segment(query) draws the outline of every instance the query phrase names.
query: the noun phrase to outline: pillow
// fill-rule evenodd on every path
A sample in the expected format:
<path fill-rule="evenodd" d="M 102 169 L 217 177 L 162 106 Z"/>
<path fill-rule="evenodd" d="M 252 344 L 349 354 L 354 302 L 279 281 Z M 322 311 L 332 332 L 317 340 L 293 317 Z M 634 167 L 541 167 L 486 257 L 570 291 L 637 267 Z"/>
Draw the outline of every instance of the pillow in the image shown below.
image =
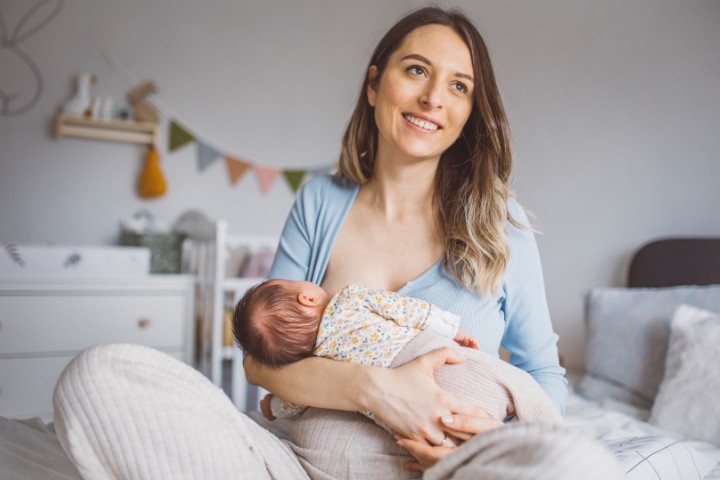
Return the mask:
<path fill-rule="evenodd" d="M 644 480 L 648 479 L 669 480 L 689 480 L 693 479 L 702 480 L 715 466 L 718 462 L 710 456 L 691 447 L 676 438 L 664 436 L 647 436 L 643 437 L 627 437 L 610 440 L 600 440 L 610 451 L 614 453 L 625 473 L 624 480 Z"/>
<path fill-rule="evenodd" d="M 579 391 L 584 396 L 595 400 L 612 399 L 632 404 L 650 410 L 663 376 L 666 352 L 670 333 L 670 321 L 677 306 L 684 303 L 720 312 L 720 285 L 706 286 L 686 286 L 650 289 L 599 288 L 591 291 L 586 298 L 586 375 L 580 384 Z"/>
<path fill-rule="evenodd" d="M 720 372 L 717 367 L 720 363 L 720 316 L 710 312 L 685 305 L 681 305 L 677 310 L 672 320 L 670 342 L 665 367 L 665 374 L 650 416 L 649 422 L 659 427 L 696 439 L 720 445 L 720 403 L 717 398 L 720 394 Z"/>

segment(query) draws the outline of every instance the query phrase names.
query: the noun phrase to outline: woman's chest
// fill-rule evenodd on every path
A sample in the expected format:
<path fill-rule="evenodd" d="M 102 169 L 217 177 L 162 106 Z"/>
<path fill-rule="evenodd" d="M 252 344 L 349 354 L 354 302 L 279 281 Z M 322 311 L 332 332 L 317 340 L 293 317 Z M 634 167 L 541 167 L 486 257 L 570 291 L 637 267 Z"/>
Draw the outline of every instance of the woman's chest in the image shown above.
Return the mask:
<path fill-rule="evenodd" d="M 468 290 L 444 271 L 442 266 L 438 265 L 410 284 L 402 288 L 399 293 L 424 300 L 442 309 L 460 316 L 460 327 L 464 329 L 477 340 L 482 350 L 493 355 L 497 355 L 499 346 L 507 327 L 507 319 L 504 307 L 504 294 L 502 290 L 496 293 L 487 293 L 479 294 Z"/>
<path fill-rule="evenodd" d="M 356 284 L 396 291 L 426 271 L 439 261 L 443 255 L 443 248 L 439 239 L 421 223 L 404 222 L 391 224 L 371 221 L 367 218 L 355 217 L 351 213 L 339 233 L 329 259 L 322 286 L 331 293 L 336 291 L 348 284 Z"/>

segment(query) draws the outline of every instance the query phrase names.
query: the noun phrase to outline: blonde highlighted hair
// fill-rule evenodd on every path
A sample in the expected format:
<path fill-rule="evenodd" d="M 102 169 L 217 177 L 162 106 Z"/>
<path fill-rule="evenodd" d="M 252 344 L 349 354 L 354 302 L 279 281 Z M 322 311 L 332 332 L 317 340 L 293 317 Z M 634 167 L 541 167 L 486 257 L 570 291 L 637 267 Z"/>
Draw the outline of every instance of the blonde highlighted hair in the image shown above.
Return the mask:
<path fill-rule="evenodd" d="M 442 154 L 436 174 L 433 200 L 437 226 L 444 240 L 445 252 L 444 268 L 468 288 L 477 291 L 496 291 L 500 286 L 509 258 L 506 227 L 508 221 L 519 227 L 507 210 L 512 159 L 509 127 L 495 79 L 488 51 L 479 32 L 469 19 L 458 10 L 445 10 L 435 7 L 427 7 L 411 13 L 400 20 L 382 38 L 371 57 L 368 67 L 375 65 L 379 72 L 373 81 L 380 82 L 389 58 L 400 46 L 407 35 L 419 27 L 436 24 L 450 27 L 463 39 L 471 54 L 474 82 L 472 111 L 457 141 Z M 339 175 L 362 185 L 371 179 L 374 167 L 378 134 L 373 109 L 368 102 L 367 93 L 370 79 L 366 76 L 359 98 L 344 135 L 339 163 Z"/>

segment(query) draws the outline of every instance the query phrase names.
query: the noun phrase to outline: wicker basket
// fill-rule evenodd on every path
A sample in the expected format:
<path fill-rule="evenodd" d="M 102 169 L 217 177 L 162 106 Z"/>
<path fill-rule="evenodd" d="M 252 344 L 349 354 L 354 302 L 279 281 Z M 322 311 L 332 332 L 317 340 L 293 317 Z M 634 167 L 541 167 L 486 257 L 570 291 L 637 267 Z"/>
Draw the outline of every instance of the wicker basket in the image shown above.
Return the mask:
<path fill-rule="evenodd" d="M 183 235 L 163 233 L 138 233 L 126 231 L 122 231 L 120 237 L 120 244 L 126 246 L 134 246 L 147 247 L 151 251 L 150 268 L 151 273 L 158 274 L 175 274 L 181 272 L 182 253 Z"/>

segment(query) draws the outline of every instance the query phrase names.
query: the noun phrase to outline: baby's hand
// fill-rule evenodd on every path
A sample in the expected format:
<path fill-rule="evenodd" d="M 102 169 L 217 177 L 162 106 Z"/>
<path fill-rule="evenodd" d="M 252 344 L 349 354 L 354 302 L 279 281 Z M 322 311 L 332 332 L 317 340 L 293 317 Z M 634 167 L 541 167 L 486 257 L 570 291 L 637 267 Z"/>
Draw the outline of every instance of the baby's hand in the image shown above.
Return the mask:
<path fill-rule="evenodd" d="M 261 411 L 265 418 L 273 422 L 276 418 L 272 413 L 271 404 L 272 394 L 267 394 L 260 402 Z"/>
<path fill-rule="evenodd" d="M 471 336 L 465 331 L 459 328 L 454 340 L 461 346 L 478 350 L 479 347 L 475 339 Z"/>

